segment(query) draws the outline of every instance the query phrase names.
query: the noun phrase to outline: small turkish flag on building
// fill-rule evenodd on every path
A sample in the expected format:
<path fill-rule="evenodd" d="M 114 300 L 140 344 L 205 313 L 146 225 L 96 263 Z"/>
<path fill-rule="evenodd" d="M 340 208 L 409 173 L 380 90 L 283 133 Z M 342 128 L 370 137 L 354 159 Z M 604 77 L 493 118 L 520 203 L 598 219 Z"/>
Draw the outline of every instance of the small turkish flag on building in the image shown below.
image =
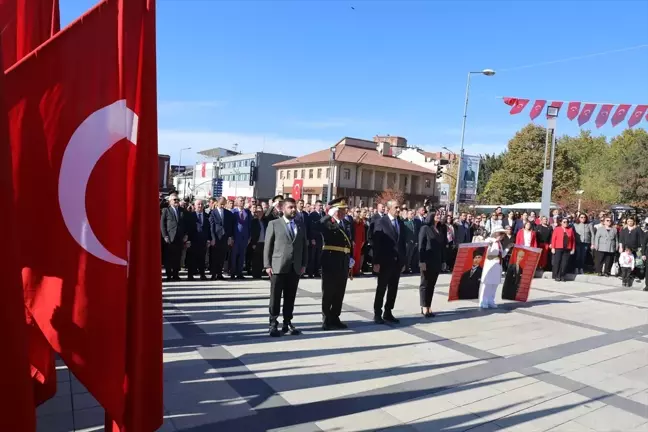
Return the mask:
<path fill-rule="evenodd" d="M 596 104 L 593 104 L 589 103 L 591 104 L 586 104 L 584 105 L 582 110 L 578 117 L 578 121 L 580 127 L 581 126 L 586 123 L 590 120 L 596 107 Z"/>
<path fill-rule="evenodd" d="M 580 111 L 581 102 L 570 102 L 568 105 L 567 116 L 569 120 L 574 120 L 578 115 Z"/>
<path fill-rule="evenodd" d="M 204 161 L 201 166 L 201 175 L 203 178 L 206 177 L 206 164 Z"/>
<path fill-rule="evenodd" d="M 629 118 L 628 123 L 628 127 L 632 128 L 633 127 L 641 121 L 643 116 L 648 110 L 648 105 L 637 105 L 631 117 Z"/>
<path fill-rule="evenodd" d="M 511 106 L 512 106 L 516 105 L 518 100 L 517 98 L 507 97 L 503 97 L 503 102 L 508 105 Z"/>
<path fill-rule="evenodd" d="M 297 179 L 293 181 L 292 191 L 292 195 L 291 193 L 293 199 L 298 200 L 302 199 L 303 182 L 303 178 L 298 180 Z"/>
<path fill-rule="evenodd" d="M 596 127 L 599 128 L 603 126 L 607 121 L 614 106 L 615 105 L 609 104 L 603 104 L 596 118 L 595 123 Z"/>
<path fill-rule="evenodd" d="M 625 118 L 631 106 L 632 105 L 626 104 L 622 104 L 617 107 L 617 108 L 612 118 L 611 123 L 613 127 L 622 122 Z"/>
<path fill-rule="evenodd" d="M 516 103 L 515 104 L 510 111 L 511 116 L 512 115 L 520 113 L 526 106 L 529 102 L 529 100 L 527 99 L 517 99 Z"/>
<path fill-rule="evenodd" d="M 542 111 L 542 110 L 546 104 L 546 100 L 536 100 L 530 112 L 530 116 L 531 120 L 533 120 L 537 117 L 539 116 Z"/>
<path fill-rule="evenodd" d="M 158 186 L 156 78 L 155 0 L 105 0 L 27 57 L 6 72 L 5 100 L 8 108 L 14 191 L 14 209 L 21 240 L 16 252 L 22 274 L 26 306 L 54 350 L 58 352 L 72 372 L 106 410 L 106 431 L 151 432 L 162 424 L 162 315 Z M 46 219 L 32 208 L 34 195 L 48 211 Z M 119 197 L 121 205 L 105 206 L 104 196 Z"/>

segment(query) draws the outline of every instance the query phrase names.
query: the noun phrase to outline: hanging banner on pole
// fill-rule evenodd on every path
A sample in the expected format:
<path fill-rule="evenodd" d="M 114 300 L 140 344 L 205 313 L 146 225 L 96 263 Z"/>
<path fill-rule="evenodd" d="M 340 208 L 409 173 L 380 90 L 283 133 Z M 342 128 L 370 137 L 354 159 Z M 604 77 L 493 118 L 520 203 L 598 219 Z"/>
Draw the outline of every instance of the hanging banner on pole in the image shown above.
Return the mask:
<path fill-rule="evenodd" d="M 480 156 L 476 156 L 464 155 L 462 165 L 461 163 L 462 172 L 457 174 L 460 176 L 459 202 L 466 203 L 471 203 L 475 202 L 480 161 Z"/>

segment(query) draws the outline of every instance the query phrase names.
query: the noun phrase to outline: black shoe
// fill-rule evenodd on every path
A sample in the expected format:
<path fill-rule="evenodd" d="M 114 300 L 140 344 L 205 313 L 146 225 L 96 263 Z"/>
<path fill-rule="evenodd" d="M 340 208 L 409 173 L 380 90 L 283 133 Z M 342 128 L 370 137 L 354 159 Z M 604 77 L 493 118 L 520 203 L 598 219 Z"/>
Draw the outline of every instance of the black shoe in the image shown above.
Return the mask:
<path fill-rule="evenodd" d="M 225 280 L 225 277 L 221 274 L 219 275 L 217 275 L 217 280 Z"/>
<path fill-rule="evenodd" d="M 335 323 L 333 323 L 333 326 L 337 329 L 341 330 L 348 329 L 348 326 L 344 323 L 337 319 Z"/>
<path fill-rule="evenodd" d="M 202 281 L 206 281 L 207 279 L 207 278 L 204 274 L 200 276 L 200 280 Z"/>
<path fill-rule="evenodd" d="M 171 276 L 167 276 L 166 279 L 167 282 L 169 282 L 173 281 L 173 278 Z"/>
<path fill-rule="evenodd" d="M 383 316 L 383 320 L 386 322 L 396 324 L 400 323 L 401 322 L 390 313 L 389 314 L 385 313 Z"/>
<path fill-rule="evenodd" d="M 181 280 L 179 276 L 177 275 L 175 276 L 174 276 L 172 280 L 175 281 L 179 281 Z"/>
<path fill-rule="evenodd" d="M 290 335 L 297 335 L 301 334 L 301 331 L 296 328 L 290 321 L 284 321 L 282 328 L 282 333 L 290 333 Z"/>
<path fill-rule="evenodd" d="M 384 324 L 385 322 L 385 320 L 379 315 L 374 315 L 374 323 L 379 324 Z"/>
<path fill-rule="evenodd" d="M 278 329 L 278 325 L 275 321 L 274 323 L 270 325 L 269 335 L 272 337 L 279 337 L 281 336 L 281 332 Z"/>
<path fill-rule="evenodd" d="M 424 314 L 425 318 L 431 318 L 435 317 L 435 314 L 431 312 L 429 312 Z"/>
<path fill-rule="evenodd" d="M 193 281 L 195 280 L 193 275 L 189 275 L 187 278 L 188 281 Z"/>
<path fill-rule="evenodd" d="M 245 280 L 246 279 L 244 275 L 243 274 L 239 274 L 237 277 L 237 279 L 241 280 Z"/>
<path fill-rule="evenodd" d="M 643 290 L 644 291 L 648 292 L 648 286 L 646 287 L 644 287 Z"/>

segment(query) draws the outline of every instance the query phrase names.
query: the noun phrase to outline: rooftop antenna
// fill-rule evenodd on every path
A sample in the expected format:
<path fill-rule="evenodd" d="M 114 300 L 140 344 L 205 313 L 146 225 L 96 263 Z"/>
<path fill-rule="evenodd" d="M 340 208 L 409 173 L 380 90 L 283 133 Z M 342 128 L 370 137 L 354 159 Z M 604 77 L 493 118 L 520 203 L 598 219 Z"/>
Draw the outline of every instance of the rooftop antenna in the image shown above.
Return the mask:
<path fill-rule="evenodd" d="M 233 148 L 234 152 L 238 153 L 238 143 L 234 143 L 233 146 Z"/>

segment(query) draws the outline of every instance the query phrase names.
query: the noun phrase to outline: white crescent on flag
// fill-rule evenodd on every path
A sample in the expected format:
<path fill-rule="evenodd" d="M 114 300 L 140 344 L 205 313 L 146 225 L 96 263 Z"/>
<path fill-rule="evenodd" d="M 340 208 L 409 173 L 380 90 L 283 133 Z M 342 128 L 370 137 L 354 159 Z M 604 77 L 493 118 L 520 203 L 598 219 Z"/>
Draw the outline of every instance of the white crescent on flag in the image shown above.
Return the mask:
<path fill-rule="evenodd" d="M 137 145 L 138 116 L 126 106 L 126 100 L 119 100 L 92 113 L 78 126 L 69 141 L 64 153 L 59 174 L 58 191 L 59 204 L 66 227 L 76 242 L 87 252 L 104 261 L 115 264 L 126 266 L 128 261 L 116 256 L 106 249 L 96 236 L 89 222 L 85 202 L 87 184 L 94 168 L 101 157 L 116 144 L 123 139 L 127 139 L 133 144 Z"/>

